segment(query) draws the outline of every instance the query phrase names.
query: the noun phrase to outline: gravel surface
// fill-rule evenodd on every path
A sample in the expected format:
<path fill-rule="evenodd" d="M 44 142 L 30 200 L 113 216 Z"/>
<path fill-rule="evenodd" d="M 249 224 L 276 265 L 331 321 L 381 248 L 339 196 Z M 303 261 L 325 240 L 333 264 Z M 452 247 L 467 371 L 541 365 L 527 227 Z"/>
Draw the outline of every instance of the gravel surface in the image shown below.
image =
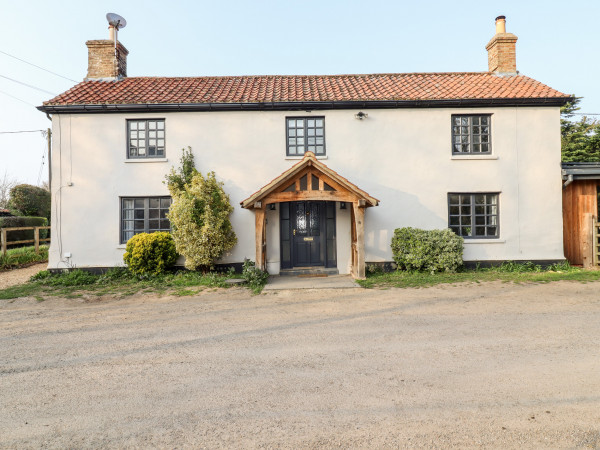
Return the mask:
<path fill-rule="evenodd" d="M 16 269 L 0 272 L 0 289 L 4 289 L 11 286 L 20 284 L 24 283 L 28 281 L 30 277 L 47 268 L 48 264 L 47 261 L 43 263 L 35 264 L 22 269 Z"/>
<path fill-rule="evenodd" d="M 142 295 L 124 299 L 52 299 L 39 303 L 33 298 L 0 302 L 0 448 L 62 447 L 275 448 L 599 448 L 600 436 L 600 283 L 560 283 L 517 285 L 497 282 L 418 289 L 365 290 L 361 289 L 284 291 L 252 296 L 244 289 L 215 290 L 196 297 L 173 298 Z"/>

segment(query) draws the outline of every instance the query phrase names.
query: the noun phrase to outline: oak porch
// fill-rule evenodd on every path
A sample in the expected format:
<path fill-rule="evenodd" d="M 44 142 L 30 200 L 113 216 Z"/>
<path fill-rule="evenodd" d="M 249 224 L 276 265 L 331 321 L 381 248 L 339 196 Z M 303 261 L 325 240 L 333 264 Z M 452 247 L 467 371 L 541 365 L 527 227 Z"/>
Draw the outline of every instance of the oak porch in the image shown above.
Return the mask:
<path fill-rule="evenodd" d="M 351 205 L 351 260 L 352 274 L 354 278 L 365 278 L 365 248 L 364 243 L 365 209 L 372 206 L 377 206 L 379 201 L 354 185 L 319 161 L 312 152 L 307 152 L 303 159 L 247 199 L 241 202 L 243 208 L 255 210 L 255 230 L 256 266 L 266 271 L 266 222 L 265 218 L 267 205 L 276 203 L 302 201 L 325 201 L 344 202 Z"/>

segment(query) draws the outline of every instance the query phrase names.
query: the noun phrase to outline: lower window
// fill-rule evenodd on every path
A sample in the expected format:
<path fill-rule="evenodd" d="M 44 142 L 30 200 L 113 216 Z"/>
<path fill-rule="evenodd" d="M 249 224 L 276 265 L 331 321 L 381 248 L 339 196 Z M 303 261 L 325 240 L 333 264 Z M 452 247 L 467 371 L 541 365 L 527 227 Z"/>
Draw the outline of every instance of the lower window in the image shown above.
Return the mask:
<path fill-rule="evenodd" d="M 458 235 L 467 239 L 472 238 L 499 238 L 499 205 L 498 201 L 499 197 L 499 193 L 448 193 L 449 228 Z"/>
<path fill-rule="evenodd" d="M 121 230 L 120 234 L 121 238 L 121 244 L 125 243 L 136 234 L 145 232 L 150 233 L 160 231 L 170 231 L 170 223 L 166 216 L 171 204 L 171 197 L 125 197 L 121 199 Z"/>

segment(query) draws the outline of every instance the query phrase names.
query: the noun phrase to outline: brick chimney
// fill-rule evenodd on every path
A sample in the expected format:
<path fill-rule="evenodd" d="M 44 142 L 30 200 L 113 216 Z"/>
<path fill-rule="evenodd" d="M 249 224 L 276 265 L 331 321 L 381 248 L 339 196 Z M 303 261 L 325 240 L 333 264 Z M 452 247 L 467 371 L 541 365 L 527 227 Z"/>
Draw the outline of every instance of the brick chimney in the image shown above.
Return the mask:
<path fill-rule="evenodd" d="M 496 19 L 496 33 L 486 46 L 488 53 L 488 59 L 489 71 L 501 75 L 517 75 L 516 64 L 516 42 L 518 38 L 513 34 L 506 32 L 506 16 L 498 16 Z"/>
<path fill-rule="evenodd" d="M 114 26 L 109 25 L 109 40 L 91 40 L 86 42 L 88 49 L 88 70 L 86 80 L 116 80 L 127 76 L 127 60 L 128 50 L 117 40 Z"/>

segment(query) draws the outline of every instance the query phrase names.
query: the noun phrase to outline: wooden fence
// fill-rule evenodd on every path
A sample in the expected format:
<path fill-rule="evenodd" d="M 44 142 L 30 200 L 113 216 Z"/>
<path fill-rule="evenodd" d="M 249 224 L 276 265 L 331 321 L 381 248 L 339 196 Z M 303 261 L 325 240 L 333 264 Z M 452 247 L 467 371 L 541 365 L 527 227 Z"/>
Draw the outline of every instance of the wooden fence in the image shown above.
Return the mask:
<path fill-rule="evenodd" d="M 2 256 L 6 256 L 8 246 L 12 245 L 33 243 L 35 247 L 36 254 L 39 254 L 39 246 L 41 242 L 50 242 L 50 237 L 40 239 L 40 235 L 39 231 L 45 229 L 50 230 L 51 226 L 32 226 L 30 227 L 14 227 L 0 228 L 0 244 L 1 252 Z M 7 239 L 7 233 L 11 231 L 25 231 L 28 230 L 34 230 L 34 239 L 27 240 L 11 241 L 9 242 Z"/>

